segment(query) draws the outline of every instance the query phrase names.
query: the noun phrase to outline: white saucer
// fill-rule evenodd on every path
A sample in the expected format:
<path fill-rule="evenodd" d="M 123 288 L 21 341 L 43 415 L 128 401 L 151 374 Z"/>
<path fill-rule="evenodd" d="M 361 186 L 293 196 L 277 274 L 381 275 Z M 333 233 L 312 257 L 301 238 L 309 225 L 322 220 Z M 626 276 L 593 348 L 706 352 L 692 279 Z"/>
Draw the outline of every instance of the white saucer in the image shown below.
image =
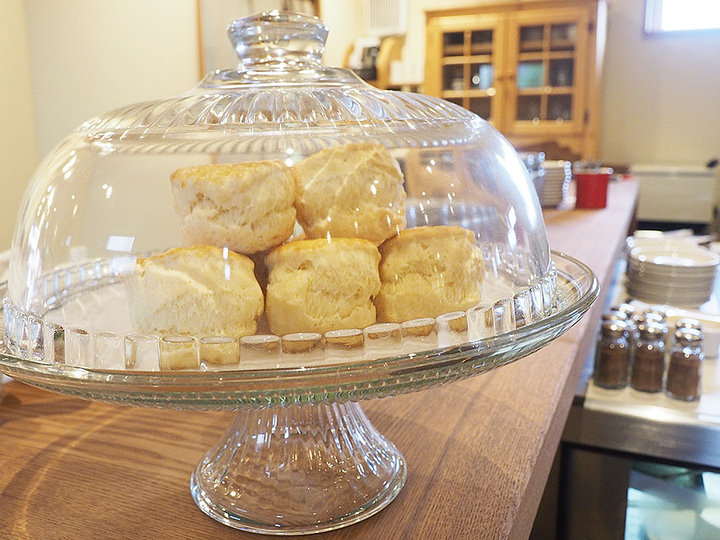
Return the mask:
<path fill-rule="evenodd" d="M 706 268 L 717 267 L 720 262 L 720 256 L 707 249 L 695 246 L 687 245 L 658 245 L 648 244 L 648 245 L 636 247 L 630 250 L 629 257 L 643 264 L 654 265 L 665 267 L 696 268 Z"/>

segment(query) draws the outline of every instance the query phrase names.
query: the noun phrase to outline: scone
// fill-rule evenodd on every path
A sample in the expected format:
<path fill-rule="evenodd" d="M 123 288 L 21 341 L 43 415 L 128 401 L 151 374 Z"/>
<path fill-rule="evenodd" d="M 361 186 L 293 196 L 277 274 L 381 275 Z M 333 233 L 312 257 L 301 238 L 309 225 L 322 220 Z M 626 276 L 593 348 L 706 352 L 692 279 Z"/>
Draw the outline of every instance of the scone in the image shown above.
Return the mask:
<path fill-rule="evenodd" d="M 266 298 L 266 316 L 271 332 L 280 335 L 299 332 L 323 332 L 345 328 L 362 328 L 375 323 L 375 308 L 372 302 L 380 287 L 378 268 L 380 257 L 378 250 L 372 242 L 361 239 L 333 238 L 295 241 L 274 249 L 268 256 L 269 279 Z"/>
<path fill-rule="evenodd" d="M 293 205 L 295 197 L 295 184 L 289 167 L 278 161 L 261 161 L 230 164 L 214 164 L 184 168 L 171 173 L 171 182 L 176 212 L 180 216 L 183 240 L 186 245 L 213 245 L 228 248 L 244 254 L 251 254 L 275 247 L 291 236 L 296 220 L 296 212 Z"/>
<path fill-rule="evenodd" d="M 253 334 L 256 329 L 256 321 L 263 311 L 263 295 L 253 273 L 253 263 L 249 258 L 226 249 L 210 246 L 195 246 L 188 248 L 173 248 L 160 255 L 138 259 L 135 272 L 127 278 L 127 286 L 131 320 L 136 330 L 141 333 L 166 335 L 211 336 L 242 336 Z"/>
<path fill-rule="evenodd" d="M 396 161 L 382 145 L 370 143 L 352 143 L 322 150 L 293 165 L 297 193 L 296 206 L 298 220 L 309 238 L 339 237 L 367 239 L 377 244 L 397 234 L 406 224 L 404 205 L 405 194 L 402 174 Z"/>
<path fill-rule="evenodd" d="M 466 309 L 478 303 L 481 298 L 484 265 L 482 255 L 472 231 L 457 226 L 413 227 L 380 245 L 381 259 L 380 267 L 381 289 L 375 300 L 378 320 L 385 322 L 401 322 L 413 319 L 438 316 L 444 313 Z"/>

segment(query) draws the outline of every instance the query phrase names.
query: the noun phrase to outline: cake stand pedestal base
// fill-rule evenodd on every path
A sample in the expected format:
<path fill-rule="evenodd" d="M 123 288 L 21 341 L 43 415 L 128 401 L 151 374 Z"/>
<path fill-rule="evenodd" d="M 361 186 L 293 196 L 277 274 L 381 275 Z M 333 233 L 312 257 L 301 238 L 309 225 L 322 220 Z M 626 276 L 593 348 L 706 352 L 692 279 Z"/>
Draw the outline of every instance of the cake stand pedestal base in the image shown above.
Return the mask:
<path fill-rule="evenodd" d="M 357 403 L 349 402 L 245 410 L 239 413 L 223 438 L 200 462 L 191 478 L 191 493 L 201 510 L 215 519 L 231 527 L 251 532 L 280 535 L 311 534 L 340 528 L 367 518 L 381 510 L 395 498 L 405 482 L 406 470 L 403 455 L 373 427 Z"/>

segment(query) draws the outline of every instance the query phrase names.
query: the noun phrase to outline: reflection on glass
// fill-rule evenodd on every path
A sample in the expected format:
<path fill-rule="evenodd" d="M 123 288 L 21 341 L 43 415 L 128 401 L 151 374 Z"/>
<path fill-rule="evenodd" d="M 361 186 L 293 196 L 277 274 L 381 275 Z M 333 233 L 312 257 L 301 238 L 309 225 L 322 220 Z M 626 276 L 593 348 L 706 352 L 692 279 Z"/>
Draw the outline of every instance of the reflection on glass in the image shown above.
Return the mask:
<path fill-rule="evenodd" d="M 472 112 L 485 119 L 488 120 L 491 118 L 491 97 L 481 97 L 479 98 L 471 98 L 469 107 Z"/>
<path fill-rule="evenodd" d="M 324 339 L 326 344 L 325 351 L 325 363 L 333 363 L 359 361 L 363 361 L 364 343 L 363 331 L 360 329 L 343 329 L 329 331 L 324 334 Z"/>
<path fill-rule="evenodd" d="M 125 369 L 125 361 L 124 337 L 116 333 L 107 331 L 100 331 L 94 334 L 94 367 L 105 369 Z"/>
<path fill-rule="evenodd" d="M 490 54 L 492 51 L 492 46 L 493 34 L 492 30 L 478 30 L 471 33 L 471 54 L 475 55 L 484 54 Z"/>
<path fill-rule="evenodd" d="M 468 336 L 468 325 L 467 314 L 463 311 L 444 314 L 436 318 L 437 330 L 438 346 L 443 347 L 443 346 L 458 345 L 467 342 Z"/>
<path fill-rule="evenodd" d="M 158 344 L 158 340 L 156 336 L 143 335 L 137 334 L 132 334 L 125 337 L 124 343 L 125 355 L 125 369 L 134 369 L 142 371 L 150 371 L 159 369 Z"/>
<path fill-rule="evenodd" d="M 199 344 L 199 348 L 200 360 L 206 368 L 216 368 L 224 366 L 236 369 L 239 361 L 239 343 L 237 338 L 230 336 L 208 336 L 200 339 Z"/>
<path fill-rule="evenodd" d="M 443 89 L 459 91 L 464 89 L 463 65 L 447 65 L 443 67 Z"/>
<path fill-rule="evenodd" d="M 422 318 L 408 321 L 401 324 L 401 331 L 403 351 L 407 353 L 417 352 L 431 348 L 437 347 L 437 332 L 434 318 Z"/>
<path fill-rule="evenodd" d="M 624 538 L 658 538 L 717 539 L 720 533 L 720 495 L 717 490 L 720 475 L 714 472 L 672 463 L 657 463 L 650 461 L 628 461 L 622 464 L 623 468 L 629 467 L 629 472 L 623 472 L 628 481 L 624 535 L 619 531 Z"/>
<path fill-rule="evenodd" d="M 544 72 L 544 68 L 541 61 L 532 61 L 528 62 L 519 62 L 517 68 L 517 88 L 537 88 L 543 86 Z"/>
<path fill-rule="evenodd" d="M 91 334 L 86 330 L 79 328 L 65 328 L 65 362 L 69 365 L 92 366 L 91 345 Z"/>
<path fill-rule="evenodd" d="M 576 35 L 576 25 L 568 23 L 569 24 L 556 24 L 551 26 L 550 33 L 550 49 L 555 51 L 566 50 L 571 50 L 574 48 Z"/>
<path fill-rule="evenodd" d="M 574 64 L 572 59 L 556 59 L 554 60 L 550 60 L 549 70 L 550 86 L 561 87 L 572 86 L 574 79 Z"/>
<path fill-rule="evenodd" d="M 273 335 L 259 335 L 244 336 L 240 338 L 240 365 L 241 369 L 256 369 L 275 368 L 280 367 L 281 352 L 280 337 Z"/>
<path fill-rule="evenodd" d="M 548 119 L 558 121 L 572 120 L 572 96 L 568 94 L 563 94 L 561 95 L 551 95 L 548 99 Z"/>
<path fill-rule="evenodd" d="M 285 367 L 300 367 L 321 364 L 324 358 L 322 344 L 322 334 L 313 332 L 302 332 L 298 333 L 286 334 L 281 337 L 282 365 Z"/>
<path fill-rule="evenodd" d="M 493 84 L 494 72 L 492 64 L 486 63 L 481 64 L 475 64 L 471 65 L 471 85 L 473 88 L 484 89 L 490 88 Z"/>
<path fill-rule="evenodd" d="M 544 26 L 524 26 L 520 28 L 520 50 L 524 52 L 533 51 L 538 51 L 542 50 L 543 44 L 544 30 Z"/>
<path fill-rule="evenodd" d="M 402 337 L 400 324 L 396 323 L 379 323 L 365 328 L 363 331 L 365 344 L 365 359 L 371 359 L 380 358 L 401 353 Z"/>
<path fill-rule="evenodd" d="M 159 349 L 160 353 L 159 364 L 160 370 L 167 370 L 198 369 L 200 365 L 199 356 L 198 342 L 196 338 L 187 336 L 178 335 L 176 336 L 165 336 L 160 339 L 160 345 Z"/>
<path fill-rule="evenodd" d="M 541 117 L 541 96 L 519 96 L 517 102 L 517 120 L 526 121 L 539 121 Z"/>
<path fill-rule="evenodd" d="M 443 33 L 443 56 L 460 56 L 464 54 L 464 36 L 463 32 Z"/>

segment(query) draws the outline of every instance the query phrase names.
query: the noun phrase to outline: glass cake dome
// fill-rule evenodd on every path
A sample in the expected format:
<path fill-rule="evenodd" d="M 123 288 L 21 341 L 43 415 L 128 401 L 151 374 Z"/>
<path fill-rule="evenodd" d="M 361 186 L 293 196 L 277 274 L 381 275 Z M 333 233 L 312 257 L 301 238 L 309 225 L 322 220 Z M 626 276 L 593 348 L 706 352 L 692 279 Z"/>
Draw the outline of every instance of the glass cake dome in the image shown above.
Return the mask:
<path fill-rule="evenodd" d="M 325 67 L 320 63 L 327 29 L 319 19 L 290 13 L 272 12 L 234 22 L 228 31 L 240 61 L 236 68 L 212 73 L 184 95 L 132 105 L 89 120 L 67 137 L 41 164 L 26 192 L 14 235 L 5 307 L 5 340 L 13 354 L 39 362 L 115 370 L 233 370 L 321 365 L 431 350 L 507 332 L 552 315 L 557 281 L 538 200 L 524 164 L 511 146 L 488 122 L 452 103 L 419 94 L 382 91 L 365 83 L 349 70 Z"/>
<path fill-rule="evenodd" d="M 228 30 L 240 60 L 237 68 L 213 73 L 184 95 L 130 106 L 90 120 L 66 138 L 39 167 L 26 193 L 15 231 L 3 306 L 4 339 L 0 344 L 0 371 L 29 384 L 85 398 L 157 407 L 233 410 L 238 413 L 222 439 L 198 462 L 189 486 L 198 508 L 221 523 L 243 530 L 276 535 L 316 533 L 350 525 L 377 513 L 396 497 L 407 478 L 401 452 L 371 425 L 357 401 L 422 389 L 489 371 L 535 352 L 575 324 L 598 296 L 598 282 L 590 269 L 570 257 L 550 251 L 539 203 L 525 166 L 509 143 L 485 121 L 457 105 L 422 95 L 374 89 L 348 70 L 323 67 L 320 61 L 327 30 L 320 20 L 295 14 L 274 12 L 235 21 Z"/>

